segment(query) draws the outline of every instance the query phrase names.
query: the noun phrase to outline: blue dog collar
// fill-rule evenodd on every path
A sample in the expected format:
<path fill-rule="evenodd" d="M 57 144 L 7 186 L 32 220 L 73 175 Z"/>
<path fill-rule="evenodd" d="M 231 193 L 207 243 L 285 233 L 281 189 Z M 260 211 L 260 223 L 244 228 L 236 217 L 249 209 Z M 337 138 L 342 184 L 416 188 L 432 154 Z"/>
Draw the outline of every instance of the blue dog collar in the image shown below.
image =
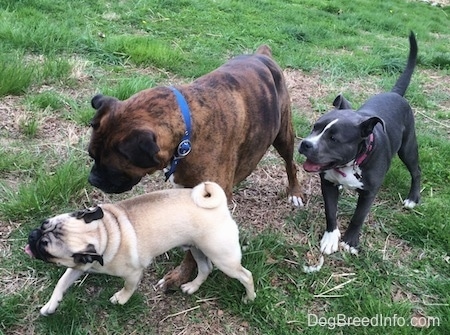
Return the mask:
<path fill-rule="evenodd" d="M 181 112 L 186 128 L 184 135 L 179 144 L 177 150 L 172 158 L 170 165 L 170 169 L 165 172 L 165 180 L 166 182 L 175 171 L 179 160 L 185 157 L 190 153 L 191 149 L 190 135 L 191 133 L 191 115 L 189 107 L 184 97 L 177 89 L 173 87 L 168 87 L 171 89 L 175 96 Z"/>

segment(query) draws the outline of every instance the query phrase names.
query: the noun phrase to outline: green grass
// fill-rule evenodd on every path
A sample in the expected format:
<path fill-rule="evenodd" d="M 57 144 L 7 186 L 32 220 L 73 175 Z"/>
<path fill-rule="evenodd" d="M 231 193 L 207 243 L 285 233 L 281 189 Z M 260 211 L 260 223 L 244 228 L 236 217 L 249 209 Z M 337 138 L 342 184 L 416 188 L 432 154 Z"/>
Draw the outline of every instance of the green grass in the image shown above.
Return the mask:
<path fill-rule="evenodd" d="M 449 90 L 450 75 L 449 26 L 450 7 L 431 6 L 421 1 L 393 1 L 258 0 L 232 1 L 166 0 L 95 1 L 57 2 L 49 0 L 3 0 L 0 4 L 0 205 L 0 334 L 114 334 L 237 333 L 277 335 L 301 333 L 310 334 L 450 334 L 450 230 L 448 205 L 450 201 Z M 95 94 L 102 93 L 124 99 L 141 90 L 151 87 L 189 81 L 212 70 L 234 55 L 252 52 L 262 43 L 269 44 L 278 63 L 317 79 L 321 89 L 316 92 L 305 88 L 305 96 L 312 106 L 294 105 L 293 121 L 298 139 L 307 135 L 313 118 L 329 109 L 335 96 L 342 91 L 356 108 L 366 99 L 370 89 L 389 90 L 403 68 L 408 50 L 409 30 L 416 32 L 419 46 L 418 68 L 406 95 L 416 112 L 416 124 L 423 176 L 421 205 L 410 211 L 401 209 L 401 199 L 407 195 L 410 176 L 398 158 L 394 161 L 363 230 L 361 255 L 357 257 L 339 253 L 327 257 L 321 272 L 306 275 L 302 270 L 308 253 L 317 250 L 324 227 L 323 203 L 317 189 L 310 195 L 309 206 L 301 211 L 287 211 L 282 222 L 263 222 L 264 230 L 252 229 L 250 222 L 241 222 L 241 238 L 245 246 L 243 264 L 253 272 L 257 293 L 256 302 L 245 305 L 240 302 L 243 286 L 216 270 L 196 294 L 187 297 L 178 291 L 170 295 L 155 293 L 151 285 L 182 260 L 183 253 L 175 250 L 162 257 L 148 270 L 141 286 L 125 306 L 112 306 L 108 298 L 122 286 L 122 280 L 100 275 L 91 275 L 68 291 L 56 314 L 48 318 L 38 317 L 39 308 L 46 302 L 63 270 L 29 258 L 23 251 L 29 231 L 39 225 L 45 217 L 104 201 L 112 201 L 131 195 L 107 196 L 89 186 L 87 180 L 91 162 L 87 155 L 88 125 L 94 113 L 89 101 Z M 441 324 L 425 328 L 408 326 L 376 327 L 345 326 L 332 324 L 338 315 L 359 318 L 397 315 L 408 322 L 414 316 L 437 317 Z M 339 221 L 344 227 L 355 209 L 356 197 L 345 191 L 339 203 Z M 325 325 L 308 325 L 309 318 L 328 320 Z M 244 193 L 249 181 L 234 190 Z M 142 192 L 145 186 L 139 185 L 132 194 Z M 273 211 L 284 211 L 271 203 Z M 257 213 L 261 208 L 258 203 L 253 210 Z"/>

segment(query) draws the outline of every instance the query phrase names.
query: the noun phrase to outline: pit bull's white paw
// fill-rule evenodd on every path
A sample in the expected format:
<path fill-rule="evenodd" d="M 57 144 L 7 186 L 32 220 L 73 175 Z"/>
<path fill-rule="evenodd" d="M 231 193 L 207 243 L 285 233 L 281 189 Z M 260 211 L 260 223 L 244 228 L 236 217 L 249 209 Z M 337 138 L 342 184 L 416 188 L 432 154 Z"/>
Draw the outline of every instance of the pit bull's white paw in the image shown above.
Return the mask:
<path fill-rule="evenodd" d="M 192 281 L 193 282 L 184 283 L 186 284 L 181 285 L 181 291 L 187 294 L 192 294 L 198 290 L 199 289 L 199 285 L 198 285 Z"/>
<path fill-rule="evenodd" d="M 407 199 L 405 201 L 404 199 L 403 206 L 408 209 L 413 209 L 417 204 L 417 203 L 411 200 Z"/>
<path fill-rule="evenodd" d="M 306 273 L 311 273 L 320 271 L 324 263 L 324 259 L 323 255 L 320 255 L 318 263 L 314 265 L 304 265 L 303 267 L 303 271 Z"/>
<path fill-rule="evenodd" d="M 352 247 L 345 242 L 341 242 L 340 245 L 345 251 L 351 253 L 349 254 L 358 255 L 359 252 L 357 248 Z"/>
<path fill-rule="evenodd" d="M 339 240 L 341 235 L 339 230 L 337 227 L 334 231 L 330 232 L 325 232 L 321 241 L 321 245 L 320 249 L 322 253 L 328 254 L 328 255 L 337 251 L 338 251 L 339 247 Z"/>
<path fill-rule="evenodd" d="M 50 300 L 51 301 L 48 301 L 46 305 L 43 306 L 40 310 L 40 314 L 44 316 L 48 316 L 49 315 L 54 314 L 59 304 L 59 302 Z"/>
<path fill-rule="evenodd" d="M 303 202 L 301 198 L 296 196 L 289 196 L 288 201 L 290 202 L 288 203 L 292 203 L 295 207 L 302 207 L 304 206 Z"/>

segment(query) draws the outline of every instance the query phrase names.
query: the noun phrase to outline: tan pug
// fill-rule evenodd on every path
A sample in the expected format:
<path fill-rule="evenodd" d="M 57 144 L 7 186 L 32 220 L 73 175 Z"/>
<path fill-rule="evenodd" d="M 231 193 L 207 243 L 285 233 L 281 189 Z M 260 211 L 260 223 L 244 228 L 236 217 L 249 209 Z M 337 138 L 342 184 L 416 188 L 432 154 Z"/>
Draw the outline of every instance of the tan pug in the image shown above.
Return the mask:
<path fill-rule="evenodd" d="M 33 257 L 68 268 L 57 284 L 49 301 L 40 311 L 43 316 L 54 313 L 66 290 L 85 272 L 102 273 L 122 277 L 125 281 L 124 287 L 110 298 L 111 303 L 125 304 L 137 288 L 144 270 L 155 257 L 175 247 L 190 248 L 198 267 L 198 275 L 194 280 L 181 286 L 183 292 L 190 294 L 196 292 L 212 270 L 212 263 L 229 276 L 238 279 L 246 288 L 245 302 L 254 300 L 256 296 L 251 272 L 241 265 L 241 253 L 238 228 L 229 211 L 226 196 L 223 190 L 218 184 L 211 182 L 204 182 L 191 189 L 174 189 L 154 192 L 112 204 L 102 204 L 89 209 L 59 215 L 44 221 L 41 226 L 30 233 L 25 251 Z"/>

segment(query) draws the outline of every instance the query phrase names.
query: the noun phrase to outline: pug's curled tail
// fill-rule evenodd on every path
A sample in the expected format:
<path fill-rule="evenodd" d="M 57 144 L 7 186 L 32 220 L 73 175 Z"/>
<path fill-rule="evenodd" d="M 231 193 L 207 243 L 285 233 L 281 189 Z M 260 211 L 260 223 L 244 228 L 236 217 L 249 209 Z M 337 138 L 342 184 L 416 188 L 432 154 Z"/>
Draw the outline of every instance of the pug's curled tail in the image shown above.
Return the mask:
<path fill-rule="evenodd" d="M 223 204 L 227 205 L 227 199 L 225 193 L 221 187 L 217 183 L 211 182 L 204 182 L 194 187 L 192 191 L 191 196 L 195 204 L 200 207 L 210 209 L 218 207 Z"/>

